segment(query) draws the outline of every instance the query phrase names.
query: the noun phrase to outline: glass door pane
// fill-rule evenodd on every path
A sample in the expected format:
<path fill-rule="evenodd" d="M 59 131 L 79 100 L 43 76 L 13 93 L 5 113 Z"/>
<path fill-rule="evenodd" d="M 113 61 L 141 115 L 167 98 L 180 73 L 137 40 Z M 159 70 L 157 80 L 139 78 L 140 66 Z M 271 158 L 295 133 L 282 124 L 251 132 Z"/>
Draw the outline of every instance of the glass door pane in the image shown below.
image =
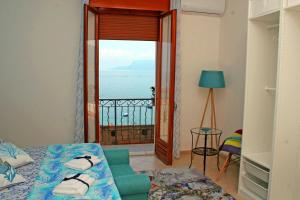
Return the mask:
<path fill-rule="evenodd" d="M 99 58 L 98 51 L 99 53 L 98 32 L 98 15 L 92 9 L 85 5 L 84 10 L 84 107 L 85 125 L 84 123 L 85 131 L 85 142 L 99 142 L 99 105 L 99 95 L 98 91 L 99 81 L 97 77 L 99 76 L 99 71 L 97 67 Z"/>
<path fill-rule="evenodd" d="M 157 61 L 156 89 L 157 93 L 156 94 L 156 112 L 155 145 L 155 152 L 158 158 L 166 164 L 171 166 L 172 162 L 173 140 L 174 98 L 175 72 L 176 41 L 176 10 L 172 10 L 165 14 L 160 17 L 160 31 L 158 43 L 157 47 L 158 51 L 157 55 L 158 63 Z"/>
<path fill-rule="evenodd" d="M 162 20 L 162 30 L 163 28 L 162 37 L 162 55 L 161 59 L 162 64 L 161 65 L 161 102 L 160 123 L 160 139 L 166 142 L 167 144 L 168 140 L 168 135 L 169 129 L 168 131 L 169 119 L 169 103 L 170 81 L 170 67 L 171 55 L 170 57 L 171 51 L 171 15 L 166 15 Z"/>
<path fill-rule="evenodd" d="M 95 41 L 96 43 L 95 36 L 95 16 L 92 12 L 88 12 L 88 142 L 94 142 L 95 140 Z"/>

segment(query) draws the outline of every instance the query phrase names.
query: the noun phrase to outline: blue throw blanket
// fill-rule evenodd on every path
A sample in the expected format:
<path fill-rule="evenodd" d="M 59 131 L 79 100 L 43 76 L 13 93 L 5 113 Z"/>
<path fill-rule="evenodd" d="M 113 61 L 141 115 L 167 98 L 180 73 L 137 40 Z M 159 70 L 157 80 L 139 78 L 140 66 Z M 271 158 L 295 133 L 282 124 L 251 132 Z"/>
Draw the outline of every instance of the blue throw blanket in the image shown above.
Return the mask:
<path fill-rule="evenodd" d="M 83 172 L 67 168 L 63 164 L 67 162 L 78 156 L 89 154 L 94 155 L 100 158 L 105 158 L 103 151 L 100 145 L 96 144 L 69 144 L 65 145 L 53 145 L 49 146 L 46 156 L 42 163 L 39 174 L 36 178 L 34 185 L 29 195 L 28 199 L 33 200 L 41 199 L 46 200 L 67 200 L 72 199 L 115 200 L 119 200 L 121 199 L 106 159 L 105 159 L 98 164 L 91 168 Z M 79 172 L 87 174 L 97 180 L 94 183 L 89 189 L 85 196 L 76 198 L 68 196 L 60 195 L 54 195 L 52 192 L 55 187 L 67 176 L 74 174 L 81 173 Z"/>

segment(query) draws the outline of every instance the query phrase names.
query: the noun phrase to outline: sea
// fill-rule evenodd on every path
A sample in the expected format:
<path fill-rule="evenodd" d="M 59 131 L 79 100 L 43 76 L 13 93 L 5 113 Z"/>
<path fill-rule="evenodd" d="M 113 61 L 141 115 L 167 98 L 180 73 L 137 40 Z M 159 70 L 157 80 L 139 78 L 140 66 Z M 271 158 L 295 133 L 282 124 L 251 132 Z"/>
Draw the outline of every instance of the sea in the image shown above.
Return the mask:
<path fill-rule="evenodd" d="M 100 99 L 130 99 L 153 98 L 151 87 L 155 87 L 155 66 L 154 61 L 139 61 L 125 67 L 116 67 L 109 70 L 100 70 L 99 78 L 100 90 L 99 88 Z M 154 124 L 155 108 L 153 104 L 140 106 L 136 102 L 126 103 L 118 101 L 116 108 L 113 101 L 100 107 L 100 124 L 105 125 L 150 125 Z"/>
<path fill-rule="evenodd" d="M 100 71 L 100 98 L 152 98 L 152 92 L 151 87 L 155 87 L 155 71 L 147 71 L 139 70 L 141 71 L 129 70 L 111 70 L 107 71 Z"/>

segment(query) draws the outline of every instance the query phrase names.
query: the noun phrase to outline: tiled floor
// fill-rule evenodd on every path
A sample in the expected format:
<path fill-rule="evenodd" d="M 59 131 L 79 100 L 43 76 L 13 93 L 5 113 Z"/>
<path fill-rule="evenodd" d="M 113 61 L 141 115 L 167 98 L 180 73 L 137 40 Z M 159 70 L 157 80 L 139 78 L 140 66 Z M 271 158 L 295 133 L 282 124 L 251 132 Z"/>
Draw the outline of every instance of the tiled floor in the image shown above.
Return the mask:
<path fill-rule="evenodd" d="M 238 200 L 242 200 L 237 194 L 238 176 L 239 166 L 236 164 L 230 165 L 227 171 L 221 178 L 219 181 L 215 181 L 215 178 L 218 172 L 216 164 L 216 157 L 208 157 L 206 171 L 206 175 L 216 182 L 218 184 L 223 187 L 225 191 L 229 193 L 233 196 Z M 171 167 L 174 168 L 187 168 L 190 163 L 190 153 L 183 153 L 180 158 L 174 161 L 172 166 L 166 166 L 158 159 L 154 155 L 138 156 L 131 156 L 131 164 L 136 171 L 149 170 L 159 169 Z M 193 167 L 202 172 L 203 167 L 202 160 L 203 158 L 200 156 L 195 156 L 193 162 Z M 221 159 L 221 164 L 223 163 L 223 159 Z"/>

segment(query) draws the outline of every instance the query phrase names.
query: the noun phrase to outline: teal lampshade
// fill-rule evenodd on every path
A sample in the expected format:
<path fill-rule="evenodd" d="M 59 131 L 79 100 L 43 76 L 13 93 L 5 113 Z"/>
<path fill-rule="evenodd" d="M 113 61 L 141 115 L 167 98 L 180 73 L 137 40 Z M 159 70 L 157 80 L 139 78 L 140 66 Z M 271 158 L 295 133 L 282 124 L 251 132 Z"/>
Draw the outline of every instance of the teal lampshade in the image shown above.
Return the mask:
<path fill-rule="evenodd" d="M 199 82 L 199 87 L 210 88 L 225 88 L 225 83 L 223 71 L 210 71 L 202 70 Z"/>

